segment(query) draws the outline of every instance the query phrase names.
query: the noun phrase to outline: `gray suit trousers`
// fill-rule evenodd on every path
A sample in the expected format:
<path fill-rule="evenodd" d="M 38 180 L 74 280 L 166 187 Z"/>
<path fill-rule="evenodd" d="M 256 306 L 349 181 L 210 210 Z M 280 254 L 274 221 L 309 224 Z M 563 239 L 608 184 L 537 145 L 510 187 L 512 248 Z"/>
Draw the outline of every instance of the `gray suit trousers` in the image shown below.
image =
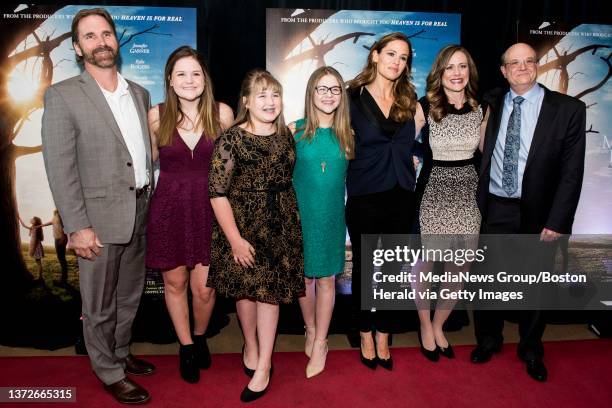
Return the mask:
<path fill-rule="evenodd" d="M 145 192 L 137 199 L 134 231 L 131 240 L 126 244 L 112 244 L 104 243 L 100 256 L 93 261 L 79 258 L 80 288 L 82 301 L 83 329 L 85 342 L 94 372 L 106 384 L 111 384 L 124 378 L 125 358 L 129 353 L 132 323 L 136 314 L 144 287 L 145 277 L 145 269 L 146 221 L 149 193 Z"/>

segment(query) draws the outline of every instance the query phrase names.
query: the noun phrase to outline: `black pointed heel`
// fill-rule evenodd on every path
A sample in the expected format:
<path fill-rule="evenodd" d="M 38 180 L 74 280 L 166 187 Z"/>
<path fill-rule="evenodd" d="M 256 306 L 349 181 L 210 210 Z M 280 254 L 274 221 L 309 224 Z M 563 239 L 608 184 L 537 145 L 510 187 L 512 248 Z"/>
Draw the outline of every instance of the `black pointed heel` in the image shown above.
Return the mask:
<path fill-rule="evenodd" d="M 242 349 L 241 358 L 243 370 L 246 375 L 250 378 L 254 377 L 255 369 L 251 369 L 247 367 L 244 361 L 244 354 L 245 346 L 243 345 Z"/>
<path fill-rule="evenodd" d="M 378 365 L 379 365 L 387 370 L 391 371 L 393 368 L 393 361 L 391 356 L 388 357 L 390 358 L 384 359 L 380 358 L 378 352 L 376 338 L 375 340 L 376 354 L 376 358 Z M 389 345 L 390 343 L 392 334 L 388 334 L 388 339 L 387 341 Z"/>
<path fill-rule="evenodd" d="M 439 360 L 439 355 L 437 345 L 434 350 L 429 350 L 424 347 L 423 344 L 421 336 L 421 332 L 419 330 L 418 335 L 417 333 L 420 345 L 420 350 L 421 352 L 429 361 L 436 362 Z"/>
<path fill-rule="evenodd" d="M 360 348 L 360 357 L 361 363 L 365 365 L 367 367 L 373 370 L 375 370 L 377 366 L 377 358 L 367 359 L 364 355 Z"/>
<path fill-rule="evenodd" d="M 451 359 L 455 357 L 455 354 L 453 349 L 450 343 L 449 343 L 447 347 L 444 348 L 440 346 L 436 345 L 437 347 L 437 352 L 441 355 L 447 358 Z"/>
<path fill-rule="evenodd" d="M 393 367 L 393 362 L 392 357 L 390 357 L 387 359 L 383 359 L 377 356 L 377 360 L 378 364 L 379 365 L 387 370 L 392 371 Z"/>
<path fill-rule="evenodd" d="M 271 382 L 271 378 L 274 370 L 272 365 L 269 374 L 269 379 L 268 383 L 264 389 L 260 391 L 253 391 L 246 386 L 243 390 L 240 396 L 240 400 L 243 402 L 251 402 L 256 400 L 262 397 L 266 393 L 269 388 Z"/>

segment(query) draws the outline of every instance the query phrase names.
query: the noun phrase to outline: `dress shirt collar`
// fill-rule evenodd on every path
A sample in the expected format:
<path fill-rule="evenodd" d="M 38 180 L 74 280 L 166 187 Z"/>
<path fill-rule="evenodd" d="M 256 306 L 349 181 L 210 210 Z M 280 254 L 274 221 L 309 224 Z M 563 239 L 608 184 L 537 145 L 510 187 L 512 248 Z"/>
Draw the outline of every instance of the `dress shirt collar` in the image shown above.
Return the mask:
<path fill-rule="evenodd" d="M 122 76 L 119 72 L 117 72 L 117 76 L 118 80 L 117 88 L 112 92 L 105 89 L 96 81 L 98 85 L 102 91 L 105 96 L 120 96 L 124 95 L 128 93 L 129 86 L 127 82 Z"/>
<path fill-rule="evenodd" d="M 522 95 L 521 96 L 526 100 L 523 102 L 527 102 L 530 104 L 537 104 L 544 91 L 543 89 L 537 82 L 531 89 Z M 519 95 L 511 89 L 507 95 L 507 102 L 512 103 L 513 99 Z"/>

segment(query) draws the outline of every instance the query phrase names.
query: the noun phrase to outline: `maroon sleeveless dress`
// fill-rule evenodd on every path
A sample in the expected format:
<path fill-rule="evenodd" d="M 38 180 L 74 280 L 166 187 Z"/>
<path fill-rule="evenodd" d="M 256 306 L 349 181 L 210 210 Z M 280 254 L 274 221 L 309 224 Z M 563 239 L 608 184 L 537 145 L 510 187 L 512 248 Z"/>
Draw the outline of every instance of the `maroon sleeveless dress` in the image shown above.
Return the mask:
<path fill-rule="evenodd" d="M 214 143 L 202 135 L 192 152 L 175 129 L 172 138 L 172 144 L 159 148 L 160 175 L 151 200 L 148 214 L 146 264 L 148 268 L 167 270 L 182 266 L 193 267 L 199 263 L 205 266 L 209 265 L 213 213 L 208 194 L 208 175 Z"/>

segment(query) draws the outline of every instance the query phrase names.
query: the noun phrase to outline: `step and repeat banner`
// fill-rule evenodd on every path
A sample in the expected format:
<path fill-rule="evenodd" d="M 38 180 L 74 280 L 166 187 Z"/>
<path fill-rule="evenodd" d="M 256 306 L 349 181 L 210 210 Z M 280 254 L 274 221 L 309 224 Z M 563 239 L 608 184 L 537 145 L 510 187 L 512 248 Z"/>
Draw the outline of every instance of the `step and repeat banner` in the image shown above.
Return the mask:
<path fill-rule="evenodd" d="M 533 45 L 539 58 L 538 82 L 555 91 L 576 97 L 584 102 L 587 108 L 585 173 L 581 197 L 574 224 L 574 234 L 612 234 L 612 115 L 612 80 L 612 25 L 592 24 L 573 24 L 565 22 L 519 22 L 519 40 Z"/>
<path fill-rule="evenodd" d="M 612 25 L 546 21 L 548 22 L 518 22 L 518 39 L 534 46 L 539 61 L 537 81 L 552 90 L 575 97 L 584 102 L 587 108 L 585 169 L 581 195 L 574 223 L 573 234 L 568 242 L 562 243 L 561 267 L 557 269 L 574 275 L 585 274 L 593 284 L 575 284 L 565 285 L 576 299 L 580 299 L 585 305 L 593 298 L 600 298 L 599 307 L 612 313 L 612 295 L 601 297 L 602 288 L 608 288 L 608 295 L 612 284 L 612 120 L 612 108 Z"/>
<path fill-rule="evenodd" d="M 65 259 L 56 249 L 53 225 L 58 222 L 44 167 L 41 149 L 41 123 L 44 93 L 49 85 L 81 73 L 71 41 L 70 24 L 77 10 L 96 6 L 21 6 L 9 10 L 4 6 L 0 15 L 3 31 L 4 55 L 0 55 L 0 105 L 1 135 L 12 153 L 0 155 L 2 169 L 8 169 L 4 178 L 10 185 L 7 196 L 2 198 L 3 216 L 19 217 L 22 223 L 19 232 L 20 254 L 31 274 L 38 279 L 17 310 L 1 310 L 1 324 L 12 329 L 1 331 L 0 344 L 54 348 L 71 344 L 69 338 L 79 331 L 78 320 L 80 310 L 78 272 L 75 256 L 69 251 Z M 612 279 L 611 241 L 612 227 L 612 137 L 610 133 L 612 98 L 609 79 L 612 75 L 612 25 L 519 22 L 519 39 L 535 46 L 540 63 L 538 80 L 551 89 L 577 97 L 587 104 L 587 152 L 584 184 L 574 230 L 578 234 L 579 246 L 565 247 L 564 270 L 582 269 L 585 264 L 603 279 Z M 413 48 L 413 81 L 420 97 L 425 94 L 425 80 L 438 51 L 447 45 L 461 43 L 461 14 L 435 13 L 273 8 L 266 11 L 266 67 L 284 86 L 284 112 L 287 123 L 303 116 L 304 93 L 309 76 L 318 67 L 326 65 L 335 67 L 347 82 L 364 68 L 370 47 L 384 34 L 400 30 L 410 38 Z M 150 90 L 152 105 L 164 99 L 163 72 L 167 57 L 177 46 L 186 45 L 196 48 L 196 8 L 133 7 L 106 7 L 115 20 L 121 55 L 121 74 Z M 147 308 L 148 317 L 135 325 L 136 339 L 151 340 L 153 335 L 136 335 L 160 326 L 159 316 L 166 315 L 159 274 L 149 270 L 143 304 L 155 298 L 155 307 Z M 351 252 L 348 237 L 346 271 L 338 280 L 339 293 L 350 293 Z M 30 236 L 30 226 L 43 223 L 42 258 L 37 255 L 38 238 Z M 171 325 L 167 320 L 170 335 L 161 338 L 172 342 Z"/>
<path fill-rule="evenodd" d="M 7 13 L 5 6 L 0 18 L 1 27 L 11 27 L 10 32 L 3 32 L 6 54 L 0 57 L 2 73 L 0 88 L 3 100 L 2 125 L 4 134 L 14 153 L 0 157 L 12 163 L 2 163 L 4 168 L 10 169 L 13 194 L 12 200 L 3 211 L 14 214 L 21 222 L 18 238 L 21 242 L 21 254 L 28 269 L 36 280 L 34 286 L 26 296 L 33 315 L 44 316 L 46 305 L 58 306 L 79 302 L 78 289 L 78 269 L 75 256 L 70 249 L 64 259 L 65 242 L 58 251 L 56 244 L 58 221 L 43 162 L 41 140 L 41 121 L 43 113 L 43 96 L 49 85 L 80 74 L 82 70 L 76 62 L 71 36 L 71 23 L 74 16 L 80 9 L 98 7 L 91 5 L 83 6 L 21 5 Z M 184 8 L 103 6 L 113 16 L 116 26 L 121 58 L 120 71 L 123 76 L 143 86 L 150 92 L 152 105 L 164 100 L 164 67 L 169 54 L 180 45 L 188 45 L 196 49 L 196 8 Z M 158 273 L 148 271 L 147 294 L 158 295 L 162 289 Z M 44 224 L 42 241 L 34 234 L 30 234 L 30 226 L 38 223 Z M 42 243 L 42 258 L 36 248 Z M 51 319 L 61 320 L 63 316 L 55 315 Z M 41 310 L 37 314 L 37 301 Z M 79 305 L 76 309 L 78 321 Z"/>
<path fill-rule="evenodd" d="M 303 117 L 304 111 L 304 95 L 308 79 L 313 71 L 322 66 L 331 66 L 338 70 L 345 81 L 352 79 L 360 72 L 365 65 L 370 48 L 379 37 L 391 32 L 401 32 L 410 38 L 413 49 L 413 79 L 419 97 L 424 95 L 426 78 L 438 51 L 447 45 L 460 43 L 460 14 L 437 13 L 339 10 L 302 9 L 288 9 L 268 8 L 266 14 L 266 68 L 282 83 L 284 90 L 284 113 L 287 123 Z"/>
<path fill-rule="evenodd" d="M 365 66 L 371 46 L 383 35 L 393 32 L 402 32 L 410 39 L 413 50 L 412 77 L 419 97 L 425 94 L 426 78 L 437 53 L 448 44 L 459 44 L 461 40 L 461 14 L 440 13 L 372 11 L 268 8 L 266 15 L 266 67 L 283 85 L 284 118 L 288 123 L 304 116 L 304 101 L 306 85 L 312 72 L 322 66 L 332 66 L 341 74 L 345 82 L 355 77 Z M 345 271 L 337 280 L 337 288 L 340 293 L 350 294 L 352 261 L 349 238 L 347 233 L 347 245 Z"/>

